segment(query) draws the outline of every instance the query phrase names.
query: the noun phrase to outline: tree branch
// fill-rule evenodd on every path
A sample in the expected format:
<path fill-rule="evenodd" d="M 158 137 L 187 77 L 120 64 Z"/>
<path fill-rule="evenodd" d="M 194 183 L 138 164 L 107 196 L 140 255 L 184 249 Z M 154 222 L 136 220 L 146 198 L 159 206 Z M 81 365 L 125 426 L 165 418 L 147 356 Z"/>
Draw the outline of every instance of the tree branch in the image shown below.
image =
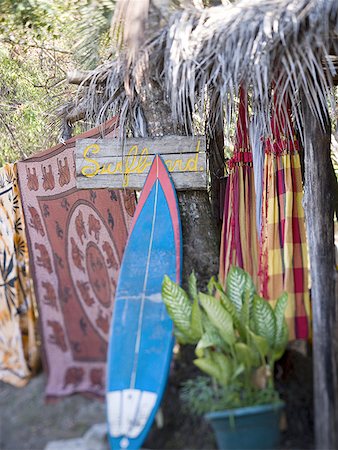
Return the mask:
<path fill-rule="evenodd" d="M 89 75 L 90 75 L 90 71 L 76 70 L 78 69 L 71 71 L 67 72 L 67 79 L 68 83 L 73 84 L 79 85 L 84 82 Z M 88 83 L 85 83 L 86 85 L 89 84 L 89 80 L 88 79 Z"/>

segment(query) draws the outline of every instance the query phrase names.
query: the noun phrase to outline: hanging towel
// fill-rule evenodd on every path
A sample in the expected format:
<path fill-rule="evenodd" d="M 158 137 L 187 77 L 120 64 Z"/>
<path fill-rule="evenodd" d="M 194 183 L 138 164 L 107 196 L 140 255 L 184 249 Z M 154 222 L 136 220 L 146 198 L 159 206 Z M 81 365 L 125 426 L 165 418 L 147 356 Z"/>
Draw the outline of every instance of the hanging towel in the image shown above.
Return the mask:
<path fill-rule="evenodd" d="M 79 391 L 104 396 L 105 390 L 106 356 L 116 283 L 131 220 L 135 207 L 135 197 L 133 192 L 102 189 L 77 190 L 76 186 L 74 154 L 76 140 L 82 138 L 97 138 L 111 136 L 117 131 L 114 119 L 104 125 L 18 163 L 18 168 L 24 208 L 35 289 L 39 308 L 45 370 L 48 374 L 46 397 L 69 395 Z"/>
<path fill-rule="evenodd" d="M 298 143 L 293 132 L 290 111 L 286 101 L 280 102 L 275 97 L 273 115 L 271 122 L 272 136 L 265 140 L 265 151 L 262 218 L 260 268 L 261 294 L 266 298 L 270 299 L 273 305 L 279 295 L 285 290 L 288 294 L 288 303 L 286 313 L 286 317 L 289 329 L 289 339 L 307 339 L 309 332 L 309 322 L 310 312 L 308 278 L 309 271 L 303 206 L 302 205 L 303 194 L 301 169 Z"/>
<path fill-rule="evenodd" d="M 24 386 L 35 371 L 39 359 L 35 328 L 34 295 L 32 281 L 30 277 L 28 259 L 28 252 L 25 233 L 25 228 L 20 195 L 18 187 L 16 165 L 9 164 L 0 169 L 0 380 L 10 383 L 18 387 Z"/>
<path fill-rule="evenodd" d="M 219 277 L 221 282 L 225 284 L 227 274 L 232 264 L 240 267 L 247 271 L 252 277 L 257 287 L 258 257 L 258 239 L 256 223 L 256 205 L 254 181 L 252 162 L 252 154 L 248 137 L 248 128 L 247 95 L 243 87 L 240 91 L 240 99 L 239 112 L 233 157 L 228 163 L 228 167 L 230 172 L 226 188 L 224 203 L 223 224 L 222 228 L 220 258 L 220 266 Z"/>
<path fill-rule="evenodd" d="M 264 166 L 265 155 L 264 150 L 264 146 L 262 138 L 262 134 L 263 135 L 260 118 L 257 114 L 250 123 L 249 135 L 253 158 L 253 170 L 255 183 L 256 213 L 256 221 L 258 233 L 258 237 L 260 240 L 260 235 L 262 215 L 263 184 Z"/>

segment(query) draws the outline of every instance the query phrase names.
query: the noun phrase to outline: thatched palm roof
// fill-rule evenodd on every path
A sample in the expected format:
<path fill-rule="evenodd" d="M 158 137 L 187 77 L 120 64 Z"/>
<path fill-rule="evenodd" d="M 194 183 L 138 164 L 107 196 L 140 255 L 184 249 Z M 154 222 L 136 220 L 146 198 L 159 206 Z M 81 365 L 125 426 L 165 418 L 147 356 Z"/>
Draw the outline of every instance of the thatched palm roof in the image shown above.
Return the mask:
<path fill-rule="evenodd" d="M 333 80 L 336 75 L 336 69 L 329 55 L 338 54 L 338 0 L 241 0 L 234 4 L 203 9 L 192 9 L 180 11 L 172 15 L 164 28 L 156 32 L 147 42 L 131 68 L 126 64 L 126 53 L 121 53 L 116 60 L 107 62 L 88 74 L 80 87 L 77 99 L 68 110 L 69 117 L 80 108 L 92 122 L 101 122 L 113 114 L 119 114 L 122 125 L 130 125 L 137 132 L 142 126 L 143 117 L 138 98 L 140 86 L 146 90 L 145 78 L 150 76 L 162 86 L 167 100 L 170 104 L 174 123 L 186 125 L 188 130 L 192 129 L 191 110 L 199 104 L 201 115 L 205 109 L 205 104 L 209 105 L 209 111 L 216 113 L 214 105 L 221 103 L 231 121 L 239 86 L 246 85 L 251 89 L 254 117 L 269 131 L 268 113 L 271 106 L 271 86 L 277 86 L 281 96 L 289 95 L 295 119 L 301 129 L 302 117 L 299 107 L 300 96 L 302 92 L 306 95 L 313 111 L 321 119 L 329 99 L 333 108 Z M 215 114 L 206 114 L 209 122 L 215 120 Z"/>

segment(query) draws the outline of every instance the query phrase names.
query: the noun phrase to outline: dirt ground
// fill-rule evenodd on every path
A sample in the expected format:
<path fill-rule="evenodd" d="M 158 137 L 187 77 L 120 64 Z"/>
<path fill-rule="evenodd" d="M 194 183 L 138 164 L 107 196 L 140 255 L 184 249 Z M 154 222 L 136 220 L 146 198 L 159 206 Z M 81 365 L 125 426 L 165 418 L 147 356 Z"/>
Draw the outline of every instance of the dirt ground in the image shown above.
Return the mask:
<path fill-rule="evenodd" d="M 71 396 L 53 403 L 46 404 L 44 398 L 44 390 L 45 382 L 44 375 L 41 374 L 31 380 L 26 387 L 19 389 L 0 382 L 0 450 L 43 450 L 48 441 L 54 440 L 81 437 L 91 425 L 105 421 L 105 407 L 103 402 L 86 398 L 80 395 Z"/>
<path fill-rule="evenodd" d="M 74 395 L 52 403 L 45 403 L 44 396 L 45 379 L 43 373 L 35 377 L 25 388 L 19 389 L 0 382 L 0 450 L 43 450 L 48 441 L 81 437 L 93 424 L 105 422 L 105 403 L 78 395 Z M 283 434 L 281 450 L 292 450 L 313 449 L 312 366 L 311 357 L 305 357 L 298 353 L 292 351 L 286 353 L 276 369 L 276 384 L 286 405 L 287 430 Z M 194 375 L 191 371 L 189 356 L 183 354 L 176 361 L 172 368 L 168 385 L 162 404 L 164 415 L 164 426 L 160 429 L 154 424 L 144 445 L 148 449 L 180 449 L 211 450 L 216 448 L 211 430 L 202 419 L 187 415 L 179 401 L 179 387 L 183 380 Z"/>

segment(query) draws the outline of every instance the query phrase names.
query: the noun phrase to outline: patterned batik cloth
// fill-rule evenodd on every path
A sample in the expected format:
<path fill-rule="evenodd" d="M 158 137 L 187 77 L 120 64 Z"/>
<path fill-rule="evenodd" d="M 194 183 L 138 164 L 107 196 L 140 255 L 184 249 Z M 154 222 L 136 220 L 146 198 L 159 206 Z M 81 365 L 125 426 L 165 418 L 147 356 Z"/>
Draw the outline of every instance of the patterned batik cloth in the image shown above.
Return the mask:
<path fill-rule="evenodd" d="M 74 156 L 76 139 L 108 136 L 115 131 L 115 121 L 110 121 L 106 125 L 83 134 L 51 149 L 36 155 L 18 164 L 18 169 L 28 236 L 35 290 L 39 308 L 45 370 L 48 374 L 46 397 L 69 395 L 75 392 L 85 392 L 103 396 L 105 392 L 106 357 L 116 284 L 129 227 L 135 206 L 135 197 L 132 192 L 103 189 L 80 190 L 76 188 Z"/>
<path fill-rule="evenodd" d="M 0 380 L 10 383 L 18 387 L 24 386 L 34 372 L 38 363 L 38 349 L 35 330 L 34 295 L 32 281 L 29 274 L 28 252 L 25 233 L 25 227 L 17 180 L 16 166 L 11 164 L 0 169 Z"/>
<path fill-rule="evenodd" d="M 310 304 L 309 299 L 309 274 L 304 212 L 302 204 L 303 194 L 301 168 L 297 140 L 292 134 L 292 128 L 289 110 L 287 112 L 287 121 L 275 112 L 272 121 L 273 137 L 265 142 L 265 156 L 263 190 L 261 247 L 260 268 L 261 294 L 273 304 L 283 291 L 288 292 L 288 302 L 286 312 L 286 318 L 289 330 L 289 339 L 307 339 L 309 335 Z"/>
<path fill-rule="evenodd" d="M 243 88 L 240 93 L 240 101 L 239 112 L 233 158 L 228 162 L 228 168 L 230 172 L 227 183 L 224 202 L 223 224 L 221 237 L 220 264 L 219 278 L 224 286 L 226 282 L 226 276 L 232 264 L 240 267 L 247 271 L 252 277 L 257 287 L 258 259 L 258 237 L 255 217 L 256 211 L 256 205 L 254 181 L 252 162 L 252 155 L 249 143 L 248 132 L 247 96 Z"/>

